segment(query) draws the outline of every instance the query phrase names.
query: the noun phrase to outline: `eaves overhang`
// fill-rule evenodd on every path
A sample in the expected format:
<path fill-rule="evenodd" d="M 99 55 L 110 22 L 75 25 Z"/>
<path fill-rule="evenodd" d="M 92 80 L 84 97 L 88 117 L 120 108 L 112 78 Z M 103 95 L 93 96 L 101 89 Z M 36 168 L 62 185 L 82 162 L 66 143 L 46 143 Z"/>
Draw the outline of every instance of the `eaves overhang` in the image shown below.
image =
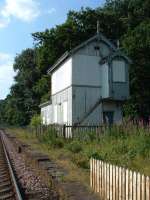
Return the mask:
<path fill-rule="evenodd" d="M 42 108 L 52 104 L 52 102 L 50 101 L 46 101 L 48 102 L 45 102 L 39 105 L 40 108 Z"/>

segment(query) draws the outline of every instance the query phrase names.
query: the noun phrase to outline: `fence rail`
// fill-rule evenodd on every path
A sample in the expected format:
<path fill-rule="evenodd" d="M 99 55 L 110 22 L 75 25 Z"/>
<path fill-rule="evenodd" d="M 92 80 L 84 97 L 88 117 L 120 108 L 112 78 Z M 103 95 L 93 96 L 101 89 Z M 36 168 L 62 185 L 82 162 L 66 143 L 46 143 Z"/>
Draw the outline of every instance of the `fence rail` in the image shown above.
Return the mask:
<path fill-rule="evenodd" d="M 150 177 L 144 175 L 137 172 L 133 171 L 104 162 L 99 160 L 94 159 L 90 159 L 90 183 L 95 192 L 99 193 L 100 197 L 101 200 L 150 200 Z"/>

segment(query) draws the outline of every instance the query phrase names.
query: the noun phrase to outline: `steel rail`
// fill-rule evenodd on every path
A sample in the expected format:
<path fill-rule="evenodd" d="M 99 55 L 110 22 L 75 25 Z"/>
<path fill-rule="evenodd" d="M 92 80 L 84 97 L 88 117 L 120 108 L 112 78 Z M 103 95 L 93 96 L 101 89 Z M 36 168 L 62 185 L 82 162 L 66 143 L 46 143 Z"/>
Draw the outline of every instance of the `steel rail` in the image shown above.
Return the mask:
<path fill-rule="evenodd" d="M 3 136 L 4 138 L 3 134 L 5 133 L 1 133 L 1 139 L 5 155 L 9 170 L 10 174 L 10 175 L 12 182 L 15 192 L 15 198 L 18 200 L 23 200 L 22 196 L 19 189 L 15 176 L 13 170 L 9 157 L 7 152 L 5 142 L 4 144 L 4 140 Z"/>

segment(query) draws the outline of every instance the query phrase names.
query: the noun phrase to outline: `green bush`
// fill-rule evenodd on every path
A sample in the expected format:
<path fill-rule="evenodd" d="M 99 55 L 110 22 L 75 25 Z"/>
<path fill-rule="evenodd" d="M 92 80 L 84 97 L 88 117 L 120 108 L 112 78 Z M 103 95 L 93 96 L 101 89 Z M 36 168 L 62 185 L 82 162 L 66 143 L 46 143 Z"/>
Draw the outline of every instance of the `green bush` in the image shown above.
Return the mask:
<path fill-rule="evenodd" d="M 137 153 L 138 151 L 139 155 L 143 156 L 145 158 L 149 158 L 150 156 L 150 140 L 149 136 L 144 136 L 146 137 L 140 137 L 140 139 L 139 144 L 137 148 Z"/>
<path fill-rule="evenodd" d="M 64 146 L 64 141 L 63 140 L 59 138 L 55 138 L 55 139 L 51 141 L 51 146 L 54 148 L 63 148 Z"/>
<path fill-rule="evenodd" d="M 82 151 L 82 147 L 80 143 L 78 141 L 75 141 L 71 142 L 71 143 L 67 145 L 68 150 L 69 150 L 74 153 L 78 153 Z"/>
<path fill-rule="evenodd" d="M 102 160 L 104 160 L 104 156 L 101 154 L 99 153 L 101 152 L 93 151 L 89 151 L 87 154 L 87 155 L 89 159 L 92 158 L 100 160 L 104 161 Z"/>
<path fill-rule="evenodd" d="M 39 126 L 40 124 L 41 126 L 41 116 L 39 115 L 34 115 L 31 120 L 30 125 L 30 126 L 35 128 Z"/>
<path fill-rule="evenodd" d="M 131 160 L 132 160 L 136 157 L 137 153 L 135 149 L 130 149 L 127 154 L 127 155 L 130 161 Z"/>
<path fill-rule="evenodd" d="M 73 163 L 74 163 L 79 167 L 85 169 L 89 169 L 90 165 L 89 167 L 89 159 L 85 156 L 87 155 L 81 154 L 75 154 L 72 158 Z"/>
<path fill-rule="evenodd" d="M 48 129 L 40 136 L 40 140 L 43 142 L 51 145 L 53 142 L 57 137 L 57 133 L 55 129 Z"/>
<path fill-rule="evenodd" d="M 78 140 L 84 142 L 82 141 L 90 143 L 88 142 L 94 142 L 92 141 L 97 140 L 96 130 L 95 132 L 95 130 L 91 130 L 91 132 L 89 129 L 89 131 L 82 129 L 84 130 L 74 130 L 73 135 L 74 133 L 74 138 L 76 138 Z"/>
<path fill-rule="evenodd" d="M 87 132 L 87 137 L 88 141 L 92 141 L 91 142 L 95 140 L 96 140 L 96 132 L 95 131 L 93 132 Z"/>
<path fill-rule="evenodd" d="M 51 128 L 47 130 L 46 134 L 48 138 L 48 140 L 55 140 L 53 139 L 57 138 L 57 131 L 55 129 L 51 129 Z"/>
<path fill-rule="evenodd" d="M 46 143 L 52 147 L 55 148 L 63 148 L 64 146 L 64 142 L 62 138 L 57 137 L 57 131 L 54 129 L 49 129 L 43 134 L 42 139 L 42 141 Z"/>
<path fill-rule="evenodd" d="M 128 152 L 128 147 L 124 142 L 126 141 L 121 141 L 115 146 L 114 146 L 113 150 L 114 150 L 116 154 L 124 154 Z"/>

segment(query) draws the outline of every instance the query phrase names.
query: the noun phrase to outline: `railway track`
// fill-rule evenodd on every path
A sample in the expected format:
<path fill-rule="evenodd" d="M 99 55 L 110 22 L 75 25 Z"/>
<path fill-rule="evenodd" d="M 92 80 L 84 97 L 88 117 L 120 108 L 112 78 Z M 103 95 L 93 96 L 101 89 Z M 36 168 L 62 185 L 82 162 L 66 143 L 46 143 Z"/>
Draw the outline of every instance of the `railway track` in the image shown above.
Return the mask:
<path fill-rule="evenodd" d="M 12 166 L 4 143 L 3 137 L 3 133 L 4 132 L 0 131 L 0 200 L 23 200 L 23 199 L 19 190 L 19 188 L 16 181 Z"/>

